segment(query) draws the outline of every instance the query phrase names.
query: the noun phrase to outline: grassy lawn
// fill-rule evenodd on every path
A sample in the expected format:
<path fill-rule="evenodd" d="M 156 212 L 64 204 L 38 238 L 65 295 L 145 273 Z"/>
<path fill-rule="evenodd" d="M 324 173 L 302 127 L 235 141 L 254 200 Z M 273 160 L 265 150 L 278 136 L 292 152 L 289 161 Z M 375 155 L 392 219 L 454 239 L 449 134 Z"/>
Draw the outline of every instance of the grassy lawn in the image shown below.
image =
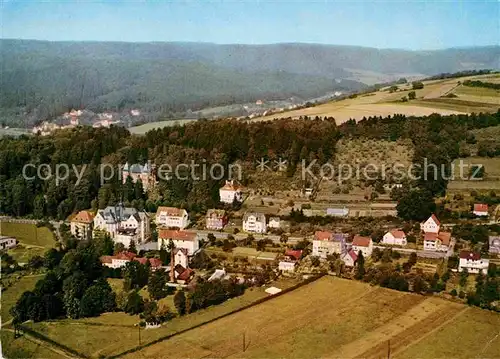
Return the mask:
<path fill-rule="evenodd" d="M 36 283 L 39 279 L 43 278 L 43 274 L 33 276 L 25 276 L 23 277 L 13 285 L 2 292 L 1 297 L 1 315 L 2 323 L 9 321 L 12 317 L 9 312 L 10 308 L 13 307 L 23 292 L 33 289 Z"/>
<path fill-rule="evenodd" d="M 8 254 L 12 256 L 18 263 L 26 263 L 30 260 L 29 259 L 35 256 L 43 256 L 46 250 L 46 248 L 34 247 L 27 247 L 21 244 L 17 244 L 19 245 L 15 248 L 11 249 L 8 250 Z"/>
<path fill-rule="evenodd" d="M 250 260 L 259 259 L 272 260 L 276 259 L 278 253 L 274 252 L 258 251 L 256 249 L 247 247 L 236 247 L 232 249 L 232 252 L 225 252 L 217 247 L 211 247 L 207 249 L 207 253 L 210 254 L 215 253 L 219 255 L 224 255 L 228 257 L 245 257 Z"/>
<path fill-rule="evenodd" d="M 4 358 L 42 359 L 40 358 L 47 359 L 49 358 L 54 359 L 65 358 L 65 357 L 36 343 L 30 339 L 25 337 L 14 338 L 14 332 L 3 330 L 1 334 L 1 345 L 3 357 Z"/>
<path fill-rule="evenodd" d="M 22 223 L 2 222 L 1 226 L 2 234 L 3 235 L 15 237 L 19 242 L 25 245 L 36 246 L 41 247 L 50 248 L 54 247 L 55 243 L 55 239 L 53 234 L 49 228 L 43 227 L 38 227 L 34 224 Z"/>
<path fill-rule="evenodd" d="M 96 357 L 100 354 L 107 355 L 117 354 L 137 346 L 139 338 L 138 328 L 133 326 L 140 321 L 139 316 L 131 316 L 122 312 L 107 313 L 95 318 L 87 318 L 76 320 L 63 320 L 30 324 L 33 329 L 51 338 L 57 342 L 79 351 L 87 355 Z M 141 340 L 143 344 L 165 336 L 194 326 L 225 314 L 249 304 L 268 295 L 263 288 L 250 288 L 241 296 L 227 301 L 217 306 L 210 307 L 182 317 L 178 317 L 164 324 L 161 328 L 152 330 L 141 330 Z M 293 279 L 284 279 L 272 284 L 281 288 L 286 288 L 296 283 Z M 121 290 L 121 279 L 110 279 L 111 287 Z M 173 294 L 160 301 L 166 302 L 171 309 L 175 311 L 173 303 Z M 66 335 L 69 331 L 72 335 Z"/>

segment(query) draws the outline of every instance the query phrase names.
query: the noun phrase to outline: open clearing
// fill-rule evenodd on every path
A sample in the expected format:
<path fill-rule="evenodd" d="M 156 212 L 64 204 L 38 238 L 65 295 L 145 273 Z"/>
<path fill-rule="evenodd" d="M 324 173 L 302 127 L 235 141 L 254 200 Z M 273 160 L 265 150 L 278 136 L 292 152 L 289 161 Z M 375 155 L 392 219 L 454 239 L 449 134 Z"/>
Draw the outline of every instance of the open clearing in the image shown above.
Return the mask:
<path fill-rule="evenodd" d="M 466 80 L 477 80 L 493 82 L 500 78 L 499 75 L 483 75 L 440 80 L 424 81 L 424 88 L 416 91 L 416 100 L 401 102 L 401 97 L 407 97 L 409 92 L 413 90 L 409 84 L 398 85 L 399 90 L 391 94 L 386 88 L 369 94 L 359 95 L 355 98 L 331 102 L 312 107 L 256 118 L 255 121 L 289 117 L 296 119 L 302 116 L 325 116 L 334 117 L 339 124 L 351 119 L 360 120 L 364 117 L 375 116 L 385 116 L 397 114 L 403 114 L 409 116 L 422 116 L 437 113 L 444 115 L 475 112 L 495 112 L 500 106 L 500 92 L 477 87 L 468 87 L 458 84 Z M 452 93 L 457 97 L 452 98 L 440 97 Z"/>
<path fill-rule="evenodd" d="M 456 179 L 449 182 L 448 187 L 448 191 L 462 191 L 481 190 L 485 191 L 490 190 L 500 190 L 500 157 L 493 158 L 483 157 L 468 157 L 453 161 L 452 165 L 454 166 L 454 176 Z M 461 175 L 459 165 L 461 160 L 464 166 L 463 175 L 468 178 L 471 166 L 476 165 L 483 165 L 485 172 L 485 176 L 483 180 L 464 180 L 460 179 Z M 469 167 L 465 167 L 466 164 Z"/>
<path fill-rule="evenodd" d="M 500 350 L 500 339 L 492 340 L 500 325 L 500 315 L 436 298 L 394 291 L 357 282 L 329 277 L 324 278 L 274 299 L 174 337 L 131 354 L 126 358 L 156 358 L 160 357 L 179 358 L 225 357 L 242 358 L 311 358 L 315 357 L 378 358 L 387 356 L 387 346 L 390 339 L 392 355 L 404 357 L 436 358 L 441 357 L 465 358 L 476 357 L 483 348 L 481 358 L 494 358 Z M 442 336 L 450 345 L 445 345 L 438 339 Z M 463 345 L 455 345 L 459 337 Z M 243 352 L 243 339 L 247 348 Z"/>
<path fill-rule="evenodd" d="M 143 135 L 144 134 L 149 131 L 153 129 L 160 129 L 164 127 L 168 127 L 178 125 L 183 125 L 197 120 L 193 119 L 181 119 L 179 120 L 170 120 L 160 121 L 143 124 L 144 125 L 134 126 L 127 129 L 133 134 Z"/>
<path fill-rule="evenodd" d="M 54 247 L 55 243 L 55 239 L 53 234 L 50 229 L 43 227 L 38 227 L 34 224 L 25 223 L 9 222 L 1 222 L 1 234 L 7 236 L 11 236 L 17 239 L 21 243 L 28 246 L 34 246 L 39 247 L 50 248 Z"/>

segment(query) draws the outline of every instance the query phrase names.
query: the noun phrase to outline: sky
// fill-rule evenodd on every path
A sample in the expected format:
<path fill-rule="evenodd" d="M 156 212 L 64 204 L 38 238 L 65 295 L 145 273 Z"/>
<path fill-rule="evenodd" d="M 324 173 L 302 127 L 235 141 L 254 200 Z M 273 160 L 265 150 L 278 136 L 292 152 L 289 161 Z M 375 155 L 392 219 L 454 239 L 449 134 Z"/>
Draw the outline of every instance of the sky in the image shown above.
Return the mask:
<path fill-rule="evenodd" d="M 413 50 L 492 45 L 498 45 L 500 40 L 500 1 L 396 1 L 384 2 L 376 0 L 366 1 L 299 1 L 295 0 L 253 1 L 248 0 L 218 1 L 203 0 L 195 1 L 102 0 L 98 1 L 81 0 L 65 1 L 0 0 L 0 37 L 60 41 L 127 41 L 131 42 L 176 41 L 253 44 L 262 44 L 295 42 L 409 49 Z"/>

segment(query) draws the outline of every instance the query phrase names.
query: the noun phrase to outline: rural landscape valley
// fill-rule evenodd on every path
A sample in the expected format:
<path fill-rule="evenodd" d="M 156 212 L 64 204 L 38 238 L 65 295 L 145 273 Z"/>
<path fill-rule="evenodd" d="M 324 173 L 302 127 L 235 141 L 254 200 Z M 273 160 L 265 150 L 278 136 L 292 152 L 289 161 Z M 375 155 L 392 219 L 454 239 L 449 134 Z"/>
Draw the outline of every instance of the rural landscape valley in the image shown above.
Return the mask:
<path fill-rule="evenodd" d="M 500 359 L 500 84 L 499 3 L 488 1 L 434 2 L 223 2 L 27 1 L 13 0 L 0 3 L 0 354 L 6 359 L 103 358 L 213 358 Z"/>

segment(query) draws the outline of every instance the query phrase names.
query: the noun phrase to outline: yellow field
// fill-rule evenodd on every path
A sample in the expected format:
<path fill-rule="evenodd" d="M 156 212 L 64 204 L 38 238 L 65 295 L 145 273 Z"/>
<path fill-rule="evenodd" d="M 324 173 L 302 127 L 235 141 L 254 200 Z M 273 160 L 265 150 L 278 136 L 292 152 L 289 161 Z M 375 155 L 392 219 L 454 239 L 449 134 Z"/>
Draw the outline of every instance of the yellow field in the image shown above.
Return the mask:
<path fill-rule="evenodd" d="M 500 158 L 476 157 L 469 157 L 467 158 L 457 159 L 452 164 L 454 167 L 454 174 L 457 179 L 449 182 L 448 186 L 448 190 L 452 191 L 471 190 L 491 190 L 500 189 Z M 468 165 L 469 167 L 464 168 L 464 175 L 468 177 L 470 166 L 480 164 L 484 166 L 485 172 L 485 176 L 484 180 L 463 180 L 459 179 L 460 176 L 459 167 L 460 160 L 464 165 Z"/>
<path fill-rule="evenodd" d="M 398 292 L 361 283 L 328 277 L 320 280 L 277 298 L 217 321 L 179 335 L 129 355 L 124 358 L 192 358 L 215 357 L 250 358 L 315 358 L 319 357 L 344 358 L 378 358 L 386 356 L 390 339 L 391 356 L 429 358 L 465 358 L 476 357 L 478 348 L 485 348 L 480 357 L 491 358 L 500 351 L 500 338 L 493 339 L 500 325 L 500 315 L 468 307 L 436 298 Z M 441 337 L 448 341 L 450 345 L 444 345 Z M 458 339 L 463 344 L 456 345 Z M 467 330 L 468 325 L 474 330 Z"/>
<path fill-rule="evenodd" d="M 386 88 L 366 95 L 361 95 L 353 99 L 347 99 L 339 101 L 331 102 L 313 107 L 276 114 L 254 119 L 254 121 L 263 120 L 270 120 L 283 117 L 299 118 L 301 116 L 330 116 L 335 118 L 339 124 L 351 119 L 360 120 L 364 117 L 375 116 L 385 116 L 397 114 L 404 114 L 408 116 L 424 116 L 433 113 L 439 113 L 443 115 L 485 111 L 496 111 L 500 106 L 500 96 L 497 91 L 485 91 L 481 88 L 466 87 L 457 83 L 470 79 L 479 79 L 485 81 L 494 81 L 500 77 L 496 75 L 482 75 L 454 79 L 436 80 L 424 82 L 424 88 L 416 91 L 417 99 L 407 102 L 400 102 L 401 98 L 408 95 L 411 90 L 411 85 L 398 85 L 399 90 L 390 94 Z M 446 98 L 440 97 L 450 93 L 454 93 L 459 97 L 453 98 Z"/>

